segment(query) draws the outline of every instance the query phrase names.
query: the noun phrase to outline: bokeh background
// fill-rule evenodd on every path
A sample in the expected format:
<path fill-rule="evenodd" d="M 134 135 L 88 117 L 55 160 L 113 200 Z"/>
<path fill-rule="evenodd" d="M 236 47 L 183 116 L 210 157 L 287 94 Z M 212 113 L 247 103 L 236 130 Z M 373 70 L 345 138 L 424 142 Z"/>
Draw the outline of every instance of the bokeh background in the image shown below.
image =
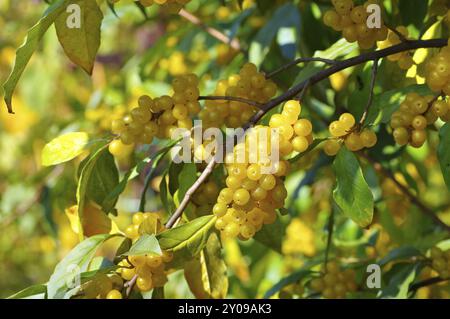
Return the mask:
<path fill-rule="evenodd" d="M 56 264 L 78 241 L 65 210 L 76 203 L 76 168 L 83 157 L 61 166 L 43 168 L 40 162 L 40 154 L 45 143 L 67 131 L 87 131 L 93 139 L 108 137 L 110 121 L 136 105 L 137 98 L 143 93 L 155 96 L 168 93 L 170 80 L 175 75 L 191 72 L 201 76 L 202 94 L 212 93 L 218 80 L 236 71 L 248 57 L 213 38 L 181 17 L 161 14 L 154 9 L 148 10 L 148 20 L 131 1 L 124 0 L 116 8 L 117 16 L 103 3 L 105 17 L 102 27 L 102 42 L 92 78 L 70 63 L 59 45 L 54 28 L 50 28 L 27 68 L 14 95 L 15 115 L 8 114 L 3 104 L 0 110 L 0 272 L 0 297 L 5 297 L 29 285 L 46 282 Z M 243 243 L 231 242 L 225 245 L 225 257 L 229 266 L 230 280 L 230 296 L 246 298 L 260 297 L 279 280 L 306 262 L 321 261 L 326 246 L 328 218 L 331 212 L 330 193 L 334 183 L 330 162 L 316 151 L 303 158 L 297 165 L 302 168 L 287 181 L 290 196 L 277 253 L 254 241 Z M 271 1 L 268 9 L 256 7 L 254 1 L 243 1 L 243 9 L 238 9 L 236 1 L 227 1 L 227 7 L 220 1 L 193 0 L 187 8 L 205 23 L 239 36 L 243 46 L 247 47 L 258 41 L 266 47 L 250 59 L 264 60 L 263 69 L 272 70 L 299 54 L 310 57 L 314 52 L 328 48 L 339 40 L 339 36 L 321 23 L 323 1 Z M 426 246 L 443 239 L 439 237 L 423 237 L 423 220 L 406 199 L 392 190 L 393 186 L 378 180 L 372 169 L 371 187 L 379 195 L 387 191 L 392 198 L 378 207 L 390 231 L 399 235 L 394 238 L 379 225 L 366 232 L 347 219 L 337 220 L 334 240 L 335 254 L 353 263 L 364 262 L 367 258 L 384 256 L 391 248 L 408 243 Z M 5 82 L 13 63 L 16 49 L 22 43 L 27 31 L 39 18 L 48 5 L 41 1 L 0 0 L 0 82 Z M 326 131 L 320 120 L 333 114 L 332 100 L 355 105 L 366 99 L 368 92 L 357 85 L 370 75 L 370 69 L 361 66 L 338 74 L 314 88 L 305 115 L 312 118 L 315 129 Z M 409 153 L 409 159 L 402 164 L 402 178 L 411 178 L 426 200 L 436 206 L 448 204 L 448 197 L 435 155 L 436 135 L 427 148 Z M 123 227 L 129 222 L 131 214 L 137 211 L 139 194 L 144 181 L 138 178 L 131 183 L 118 204 L 117 226 Z M 389 64 L 383 64 L 380 74 L 384 85 L 393 89 L 415 83 L 417 74 L 408 75 Z M 168 297 L 192 297 L 180 271 L 172 274 L 166 291 Z M 296 77 L 299 68 L 294 68 L 276 79 L 282 90 L 302 78 Z M 449 296 L 444 288 L 422 288 L 418 297 Z M 358 54 L 357 48 L 340 40 L 337 47 L 342 57 Z M 158 181 L 156 177 L 150 193 L 149 209 L 161 209 L 157 197 Z M 280 16 L 274 21 L 274 9 L 284 5 L 292 5 L 290 17 Z M 260 32 L 269 24 L 275 45 L 266 43 Z M 115 246 L 103 246 L 100 254 L 113 254 Z M 124 172 L 132 164 L 125 160 L 118 164 Z M 304 78 L 318 67 L 312 67 L 302 74 Z M 390 12 L 397 10 L 390 0 Z"/>

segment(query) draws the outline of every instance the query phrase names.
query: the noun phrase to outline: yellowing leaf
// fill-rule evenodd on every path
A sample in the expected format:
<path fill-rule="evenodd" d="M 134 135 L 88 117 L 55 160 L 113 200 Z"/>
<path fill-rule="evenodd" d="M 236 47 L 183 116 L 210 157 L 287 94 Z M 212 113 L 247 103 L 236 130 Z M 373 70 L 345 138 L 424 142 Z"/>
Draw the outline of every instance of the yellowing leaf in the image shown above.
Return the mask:
<path fill-rule="evenodd" d="M 42 152 L 42 166 L 49 166 L 59 164 L 71 160 L 79 155 L 83 152 L 84 148 L 88 141 L 88 137 L 87 133 L 81 132 L 75 132 L 62 135 L 54 139 L 50 143 L 46 144 Z"/>
<path fill-rule="evenodd" d="M 413 56 L 413 59 L 416 64 L 420 64 L 424 62 L 428 56 L 430 52 L 430 49 L 425 48 L 421 48 L 417 50 L 416 50 Z M 435 38 L 438 30 L 439 31 L 441 24 L 441 20 L 440 20 L 435 23 L 426 31 L 422 37 L 422 40 L 427 40 Z"/>
<path fill-rule="evenodd" d="M 103 15 L 95 0 L 77 0 L 72 3 L 74 10 L 68 10 L 64 12 L 56 19 L 55 23 L 58 39 L 62 46 L 67 56 L 76 64 L 83 68 L 89 74 L 91 75 L 96 55 L 100 44 L 100 29 Z M 79 10 L 76 9 L 78 5 Z"/>
<path fill-rule="evenodd" d="M 94 203 L 90 203 L 85 206 L 83 213 L 83 219 L 82 223 L 83 229 L 83 234 L 88 237 L 99 234 L 114 234 L 119 232 L 117 225 L 98 207 Z M 78 213 L 78 205 L 73 206 L 65 210 L 66 215 L 68 218 L 72 229 L 76 234 L 80 234 L 80 225 L 81 225 Z"/>
<path fill-rule="evenodd" d="M 225 257 L 226 263 L 233 272 L 237 278 L 243 282 L 248 282 L 250 278 L 249 269 L 247 264 L 238 244 L 237 240 L 230 239 L 223 242 L 225 253 Z"/>
<path fill-rule="evenodd" d="M 221 247 L 220 242 L 216 234 L 212 233 L 209 237 L 206 245 L 199 257 L 191 261 L 185 265 L 185 277 L 190 288 L 195 297 L 199 299 L 208 299 L 212 298 L 217 299 L 221 299 L 225 298 L 228 290 L 228 281 L 226 265 L 221 255 Z"/>

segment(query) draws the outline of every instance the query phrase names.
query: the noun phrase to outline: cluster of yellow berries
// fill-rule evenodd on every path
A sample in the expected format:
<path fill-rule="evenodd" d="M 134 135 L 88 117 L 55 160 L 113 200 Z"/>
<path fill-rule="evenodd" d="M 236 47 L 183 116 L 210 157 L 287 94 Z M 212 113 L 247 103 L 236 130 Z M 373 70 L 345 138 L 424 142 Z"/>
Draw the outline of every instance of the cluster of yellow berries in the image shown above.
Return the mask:
<path fill-rule="evenodd" d="M 192 198 L 192 203 L 194 204 L 196 216 L 201 216 L 205 215 L 210 214 L 217 199 L 219 193 L 219 189 L 217 185 L 214 181 L 209 181 L 202 184 L 197 190 L 194 194 Z"/>
<path fill-rule="evenodd" d="M 121 277 L 115 273 L 111 274 L 100 274 L 102 273 L 96 275 L 93 279 L 81 285 L 81 289 L 73 298 L 94 299 L 122 299 L 121 290 L 123 286 L 123 281 Z"/>
<path fill-rule="evenodd" d="M 116 119 L 111 122 L 111 131 L 121 137 L 111 142 L 109 148 L 110 152 L 114 155 L 119 157 L 125 145 L 132 145 L 136 143 L 150 144 L 155 137 L 162 139 L 170 139 L 175 128 L 192 129 L 192 116 L 200 112 L 200 105 L 198 101 L 199 94 L 198 83 L 199 81 L 197 76 L 193 74 L 189 74 L 175 77 L 172 84 L 174 92 L 172 96 L 165 95 L 154 99 L 145 94 L 138 99 L 138 106 L 121 119 Z"/>
<path fill-rule="evenodd" d="M 431 89 L 436 92 L 443 92 L 447 95 L 450 95 L 450 39 L 448 45 L 440 50 L 440 52 L 429 60 L 426 65 L 426 82 Z"/>
<path fill-rule="evenodd" d="M 343 143 L 348 150 L 355 152 L 365 148 L 372 148 L 377 142 L 377 135 L 371 130 L 366 128 L 361 131 L 358 130 L 354 116 L 349 113 L 345 113 L 340 116 L 339 120 L 332 122 L 329 126 L 329 131 L 333 138 L 326 141 L 324 148 L 325 153 L 329 156 L 333 156 L 338 153 Z"/>
<path fill-rule="evenodd" d="M 220 191 L 216 204 L 213 208 L 213 212 L 218 218 L 215 225 L 224 238 L 238 237 L 244 240 L 251 238 L 265 224 L 272 224 L 276 219 L 277 215 L 276 210 L 282 207 L 287 196 L 287 191 L 282 179 L 287 173 L 289 169 L 289 162 L 280 158 L 288 155 L 293 151 L 304 152 L 310 144 L 312 125 L 308 120 L 297 120 L 301 112 L 300 102 L 292 100 L 286 103 L 281 114 L 273 115 L 270 121 L 270 127 L 264 126 L 256 126 L 250 133 L 245 136 L 245 141 L 237 144 L 232 153 L 228 154 L 225 160 L 228 176 L 226 180 L 227 187 Z M 278 160 L 272 161 L 272 152 L 278 152 Z M 279 134 L 273 134 L 272 129 L 277 129 Z"/>
<path fill-rule="evenodd" d="M 214 94 L 216 96 L 224 96 L 235 97 L 262 103 L 269 101 L 277 93 L 277 85 L 271 80 L 267 80 L 263 72 L 258 72 L 257 67 L 251 63 L 246 63 L 241 69 L 239 74 L 234 74 L 230 76 L 225 80 L 218 81 Z M 217 100 L 209 100 L 205 102 L 205 108 L 200 112 L 199 117 L 203 122 L 203 127 L 222 127 L 224 124 L 226 127 L 235 128 L 240 127 L 248 121 L 256 112 L 257 108 L 244 102 L 237 101 Z"/>
<path fill-rule="evenodd" d="M 417 148 L 422 146 L 425 142 L 427 137 L 426 130 L 426 126 L 433 124 L 440 116 L 443 121 L 450 121 L 449 103 L 444 100 L 437 100 L 432 96 L 421 96 L 416 93 L 409 93 L 397 111 L 392 114 L 391 120 L 390 124 L 393 130 L 393 135 L 397 144 L 402 145 L 410 144 L 412 146 Z"/>
<path fill-rule="evenodd" d="M 338 263 L 331 261 L 333 262 L 328 262 L 325 269 L 325 273 L 322 277 L 313 279 L 310 284 L 311 289 L 317 292 L 320 292 L 324 298 L 331 299 L 342 299 L 346 297 L 347 293 L 354 292 L 357 290 L 357 286 L 355 278 L 355 274 L 354 270 L 350 269 L 342 270 Z"/>
<path fill-rule="evenodd" d="M 398 66 L 403 70 L 407 70 L 411 68 L 414 64 L 413 56 L 412 56 L 411 52 L 407 51 L 402 52 L 387 56 L 387 59 L 392 62 L 397 62 Z M 402 39 L 395 32 L 389 31 L 387 39 L 378 43 L 378 49 L 384 49 L 391 46 L 396 45 L 401 43 Z M 406 39 L 408 38 L 409 32 L 406 27 L 400 26 L 395 29 Z"/>
<path fill-rule="evenodd" d="M 341 31 L 344 38 L 349 42 L 358 42 L 359 47 L 363 49 L 368 49 L 374 46 L 376 41 L 382 41 L 386 39 L 388 32 L 387 26 L 383 25 L 379 28 L 369 28 L 367 22 L 368 16 L 367 7 L 372 4 L 377 4 L 377 1 L 368 0 L 364 5 L 355 6 L 352 0 L 331 0 L 335 9 L 326 12 L 323 17 L 324 24 L 332 28 L 337 31 Z"/>
<path fill-rule="evenodd" d="M 313 128 L 311 122 L 306 119 L 299 119 L 301 111 L 301 106 L 299 102 L 294 100 L 286 101 L 281 114 L 275 114 L 271 116 L 269 123 L 270 128 L 278 130 L 279 134 L 279 152 L 281 157 L 284 157 L 290 154 L 294 151 L 301 153 L 305 152 L 313 142 L 312 130 Z"/>
<path fill-rule="evenodd" d="M 235 163 L 227 165 L 228 176 L 226 180 L 227 187 L 222 189 L 219 194 L 217 201 L 213 208 L 213 212 L 218 218 L 215 225 L 217 229 L 221 231 L 223 238 L 231 238 L 238 237 L 244 241 L 254 236 L 257 231 L 259 231 L 264 224 L 270 224 L 274 223 L 277 217 L 276 209 L 283 207 L 287 192 L 281 177 L 286 175 L 288 168 L 288 161 L 280 161 L 276 165 L 276 171 L 273 175 L 269 174 L 264 174 L 261 172 L 262 166 L 258 164 L 242 163 Z M 238 144 L 236 148 L 239 148 L 245 144 Z"/>
<path fill-rule="evenodd" d="M 118 263 L 121 268 L 117 271 L 123 279 L 128 281 L 137 276 L 136 283 L 136 287 L 143 292 L 148 291 L 156 287 L 162 287 L 167 282 L 167 278 L 164 264 L 170 262 L 173 258 L 172 252 L 168 251 L 163 251 L 162 255 L 152 254 L 129 256 Z M 139 212 L 133 215 L 132 220 L 132 225 L 128 226 L 125 232 L 126 236 L 134 241 L 138 239 L 141 234 L 156 234 L 164 230 L 164 226 L 162 226 L 160 215 L 156 212 L 143 213 Z"/>
<path fill-rule="evenodd" d="M 145 7 L 148 7 L 154 4 L 160 5 L 162 9 L 166 11 L 167 12 L 174 14 L 178 13 L 183 7 L 185 5 L 191 1 L 189 0 L 139 0 L 140 4 L 141 4 Z"/>
<path fill-rule="evenodd" d="M 445 279 L 450 278 L 450 248 L 445 251 L 444 251 L 438 247 L 433 247 L 431 250 L 430 255 L 432 264 L 432 268 L 438 273 L 440 277 Z"/>

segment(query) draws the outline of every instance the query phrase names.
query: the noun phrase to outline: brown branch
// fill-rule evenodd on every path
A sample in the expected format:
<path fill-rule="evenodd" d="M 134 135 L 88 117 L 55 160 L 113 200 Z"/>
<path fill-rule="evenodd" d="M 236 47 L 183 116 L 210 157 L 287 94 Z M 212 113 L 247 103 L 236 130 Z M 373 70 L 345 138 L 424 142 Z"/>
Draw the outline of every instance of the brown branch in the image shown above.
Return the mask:
<path fill-rule="evenodd" d="M 305 88 L 315 84 L 342 70 L 370 61 L 378 60 L 384 57 L 406 51 L 422 48 L 437 48 L 447 46 L 447 39 L 433 39 L 431 40 L 419 40 L 404 42 L 394 46 L 385 49 L 367 53 L 345 60 L 337 62 L 327 69 L 320 71 L 304 81 L 296 85 L 281 95 L 264 104 L 260 109 L 249 121 L 243 128 L 246 130 L 256 124 L 269 111 L 283 102 L 293 98 L 303 91 Z M 213 158 L 194 184 L 188 190 L 179 206 L 166 224 L 166 228 L 171 228 L 180 217 L 188 204 L 192 195 L 198 189 L 211 173 L 216 163 L 215 159 Z M 449 226 L 444 224 L 431 212 L 430 216 L 438 223 L 449 230 Z M 428 215 L 431 211 L 425 207 Z M 410 194 L 415 200 L 414 196 Z"/>
<path fill-rule="evenodd" d="M 273 99 L 264 105 L 262 109 L 253 117 L 252 122 L 257 122 L 269 111 L 283 102 L 293 98 L 302 91 L 306 85 L 313 85 L 329 77 L 330 76 L 343 70 L 366 62 L 382 58 L 402 52 L 423 48 L 440 48 L 446 46 L 448 40 L 444 39 L 434 39 L 430 40 L 417 40 L 405 42 L 381 50 L 365 53 L 355 57 L 340 61 L 326 69 L 318 72 L 313 75 L 308 79 L 294 86 L 283 94 Z"/>
<path fill-rule="evenodd" d="M 362 157 L 363 157 L 373 164 L 385 177 L 393 181 L 396 185 L 402 192 L 406 196 L 407 196 L 414 205 L 419 208 L 422 213 L 426 215 L 432 219 L 434 223 L 438 225 L 448 232 L 450 232 L 450 226 L 446 224 L 437 216 L 433 210 L 428 207 L 416 196 L 412 194 L 410 190 L 397 180 L 395 176 L 392 171 L 384 167 L 377 161 L 364 153 L 360 153 Z"/>
<path fill-rule="evenodd" d="M 376 85 L 376 78 L 378 70 L 378 64 L 379 60 L 375 59 L 373 62 L 371 79 L 369 95 L 368 101 L 363 114 L 360 120 L 360 125 L 363 125 L 365 121 L 367 118 L 371 106 L 373 102 L 375 83 Z"/>
<path fill-rule="evenodd" d="M 130 295 L 136 283 L 138 276 L 139 275 L 135 274 L 132 279 L 125 283 L 124 286 L 126 289 L 125 296 L 127 299 Z"/>
<path fill-rule="evenodd" d="M 450 278 L 433 277 L 428 279 L 427 279 L 413 284 L 409 289 L 410 292 L 415 293 L 418 289 L 432 285 L 444 282 L 450 280 Z"/>
<path fill-rule="evenodd" d="M 243 98 L 230 96 L 199 96 L 198 100 L 207 100 L 226 101 L 235 101 L 248 104 L 256 107 L 260 110 L 263 105 L 261 103 L 251 100 Z"/>
<path fill-rule="evenodd" d="M 312 57 L 310 58 L 298 58 L 286 64 L 266 75 L 267 79 L 271 78 L 280 73 L 298 64 L 302 63 L 317 62 L 321 62 L 325 64 L 332 65 L 337 63 L 338 62 L 334 60 L 317 57 Z"/>
<path fill-rule="evenodd" d="M 166 224 L 166 228 L 171 228 L 181 216 L 188 204 L 191 198 L 195 192 L 209 176 L 212 172 L 216 162 L 213 157 L 210 162 L 196 181 L 185 193 L 184 197 L 179 206 L 176 210 L 172 215 Z"/>
<path fill-rule="evenodd" d="M 238 51 L 242 51 L 242 49 L 238 39 L 234 38 L 232 39 L 228 36 L 222 32 L 216 29 L 205 24 L 197 17 L 184 9 L 179 10 L 179 15 L 190 22 L 199 27 L 205 31 L 213 37 L 222 42 L 229 45 L 232 48 Z"/>

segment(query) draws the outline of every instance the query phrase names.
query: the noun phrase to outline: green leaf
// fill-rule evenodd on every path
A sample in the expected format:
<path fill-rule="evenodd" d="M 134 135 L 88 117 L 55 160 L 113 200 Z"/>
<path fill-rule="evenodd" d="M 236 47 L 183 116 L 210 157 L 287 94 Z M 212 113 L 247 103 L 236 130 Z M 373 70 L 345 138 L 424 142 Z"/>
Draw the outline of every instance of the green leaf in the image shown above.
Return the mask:
<path fill-rule="evenodd" d="M 402 247 L 391 250 L 385 257 L 381 259 L 378 263 L 381 267 L 393 261 L 398 261 L 422 255 L 421 254 L 421 253 L 417 248 L 411 247 L 405 246 L 407 247 Z"/>
<path fill-rule="evenodd" d="M 274 224 L 264 225 L 261 230 L 256 233 L 254 237 L 255 240 L 281 254 L 282 252 L 282 242 L 285 231 L 285 227 L 278 217 Z"/>
<path fill-rule="evenodd" d="M 293 3 L 288 3 L 275 10 L 271 16 L 271 18 L 259 31 L 255 37 L 253 42 L 251 43 L 249 51 L 250 61 L 258 65 L 260 65 L 269 51 L 272 43 L 279 32 L 288 29 L 295 34 L 298 34 L 300 30 L 300 16 L 297 8 Z M 297 44 L 295 42 L 290 44 L 296 48 Z"/>
<path fill-rule="evenodd" d="M 345 39 L 341 39 L 336 42 L 326 50 L 322 51 L 316 51 L 312 57 L 319 57 L 332 60 L 353 55 L 358 52 L 358 47 L 356 43 L 348 43 Z M 298 74 L 294 82 L 296 84 L 306 80 L 314 74 L 322 69 L 325 64 L 316 62 L 317 63 L 308 63 Z"/>
<path fill-rule="evenodd" d="M 374 210 L 374 200 L 373 195 L 363 175 L 362 170 L 357 159 L 353 153 L 344 148 L 342 148 L 334 160 L 333 166 L 337 181 L 337 184 L 333 192 L 333 197 L 336 203 L 346 216 L 350 218 L 361 227 L 366 227 L 371 224 Z"/>
<path fill-rule="evenodd" d="M 180 140 L 174 140 L 176 141 L 171 141 L 165 146 L 151 156 L 152 163 L 146 177 L 143 190 L 141 196 L 141 198 L 139 206 L 140 211 L 145 211 L 146 197 L 146 193 L 150 185 L 151 179 L 152 181 L 154 171 L 158 166 L 161 161 L 165 156 Z"/>
<path fill-rule="evenodd" d="M 197 299 L 222 299 L 226 297 L 228 289 L 227 267 L 222 257 L 220 241 L 216 233 L 211 233 L 205 247 L 200 254 L 200 256 L 187 263 L 184 268 L 185 277 L 191 291 Z"/>
<path fill-rule="evenodd" d="M 157 239 L 154 235 L 144 234 L 139 237 L 139 238 L 131 247 L 129 251 L 123 254 L 125 256 L 130 256 L 150 254 L 154 254 L 161 255 L 162 253 L 160 246 Z"/>
<path fill-rule="evenodd" d="M 396 267 L 390 271 L 394 273 L 390 279 L 386 287 L 382 287 L 381 294 L 381 298 L 390 299 L 392 298 L 397 299 L 407 299 L 408 295 L 409 288 L 419 274 L 423 266 L 420 262 L 417 264 L 400 264 Z"/>
<path fill-rule="evenodd" d="M 115 189 L 119 182 L 119 175 L 118 170 L 115 164 L 114 157 L 105 149 L 99 156 L 95 163 L 95 166 L 89 179 L 87 190 L 87 197 L 103 207 L 114 207 L 117 200 L 117 198 L 108 203 L 110 193 Z"/>
<path fill-rule="evenodd" d="M 79 11 L 74 11 L 68 10 L 59 15 L 55 22 L 58 39 L 66 54 L 72 62 L 83 68 L 88 74 L 92 74 L 95 58 L 100 45 L 100 39 L 101 33 L 100 29 L 103 18 L 102 12 L 98 6 L 96 1 L 88 0 L 76 0 L 71 2 L 71 5 L 78 6 Z M 71 20 L 80 19 L 80 25 L 75 27 L 70 25 Z"/>
<path fill-rule="evenodd" d="M 194 184 L 197 179 L 197 171 L 196 164 L 194 163 L 185 163 L 181 171 L 178 176 L 178 182 L 179 188 L 178 193 L 178 197 L 181 201 L 184 197 L 188 189 Z"/>
<path fill-rule="evenodd" d="M 402 20 L 402 24 L 407 26 L 413 24 L 418 30 L 422 26 L 425 20 L 428 10 L 428 2 L 421 0 L 400 0 L 398 5 L 399 7 L 399 12 L 401 16 Z"/>
<path fill-rule="evenodd" d="M 168 230 L 161 233 L 157 236 L 160 246 L 162 250 L 170 250 L 174 252 L 180 252 L 181 255 L 188 257 L 192 257 L 199 254 L 206 244 L 210 232 L 216 220 L 216 217 L 212 215 L 204 216 L 182 225 Z"/>
<path fill-rule="evenodd" d="M 165 299 L 164 288 L 165 287 L 157 287 L 153 289 L 152 295 L 151 299 Z"/>
<path fill-rule="evenodd" d="M 445 182 L 450 191 L 450 133 L 450 123 L 446 123 L 440 130 L 439 134 L 440 140 L 438 150 L 438 156 L 441 168 Z"/>
<path fill-rule="evenodd" d="M 51 5 L 44 13 L 38 22 L 29 30 L 24 44 L 17 50 L 15 62 L 13 69 L 7 80 L 3 85 L 4 91 L 4 98 L 9 112 L 13 114 L 12 102 L 12 98 L 14 90 L 25 68 L 39 44 L 42 38 L 48 29 L 54 22 L 59 15 L 65 10 L 66 6 L 69 2 L 69 0 L 60 0 Z"/>
<path fill-rule="evenodd" d="M 103 146 L 90 157 L 85 164 L 82 169 L 78 183 L 77 190 L 78 217 L 80 224 L 80 238 L 84 237 L 83 236 L 82 222 L 84 217 L 83 216 L 84 209 L 89 199 L 94 199 L 105 198 L 110 193 L 104 193 L 101 189 L 97 191 L 94 190 L 95 194 L 91 194 L 88 192 L 93 190 L 92 183 L 100 183 L 96 179 L 98 174 L 93 172 L 98 169 L 102 169 L 100 167 L 105 164 L 101 163 L 109 156 L 111 156 L 107 148 L 107 146 Z"/>
<path fill-rule="evenodd" d="M 51 276 L 47 285 L 48 295 L 48 299 L 56 299 L 63 298 L 65 293 L 70 288 L 74 288 L 69 286 L 74 283 L 74 279 L 82 273 L 87 271 L 90 263 L 100 245 L 112 237 L 116 236 L 118 235 L 102 234 L 93 236 L 81 242 L 66 255 L 56 266 L 54 272 Z"/>
<path fill-rule="evenodd" d="M 145 166 L 147 164 L 151 162 L 152 158 L 148 157 L 141 161 L 127 172 L 120 181 L 105 198 L 103 202 L 102 209 L 106 212 L 112 211 L 117 200 L 121 193 L 125 190 L 127 185 L 129 181 L 137 177 L 141 173 Z"/>
<path fill-rule="evenodd" d="M 38 285 L 34 285 L 26 288 L 8 297 L 7 299 L 44 299 L 47 292 L 47 286 L 45 285 L 40 284 Z"/>
<path fill-rule="evenodd" d="M 169 181 L 168 179 L 168 184 L 169 194 L 174 195 L 179 188 L 179 177 L 184 165 L 184 163 L 177 163 L 171 162 L 168 171 L 168 175 Z"/>
<path fill-rule="evenodd" d="M 59 136 L 48 143 L 44 147 L 41 156 L 42 166 L 50 166 L 66 162 L 71 160 L 76 157 L 82 153 L 85 147 L 88 142 L 88 134 L 83 132 L 71 132 Z"/>
<path fill-rule="evenodd" d="M 168 191 L 167 180 L 167 174 L 163 174 L 163 175 L 159 188 L 160 193 L 160 197 L 164 210 L 168 212 L 173 212 L 175 208 L 174 200 Z"/>

